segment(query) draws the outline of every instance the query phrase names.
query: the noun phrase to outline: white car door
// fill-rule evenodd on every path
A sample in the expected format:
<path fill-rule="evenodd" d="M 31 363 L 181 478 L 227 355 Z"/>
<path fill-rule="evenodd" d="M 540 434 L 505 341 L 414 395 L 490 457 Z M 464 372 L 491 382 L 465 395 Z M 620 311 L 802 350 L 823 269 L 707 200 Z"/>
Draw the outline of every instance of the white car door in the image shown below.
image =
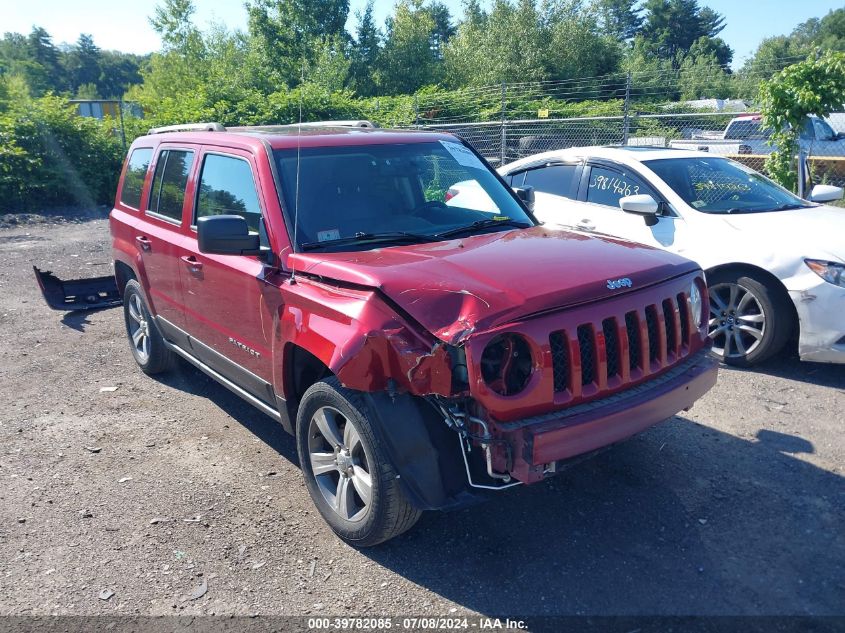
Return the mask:
<path fill-rule="evenodd" d="M 553 162 L 522 169 L 505 176 L 506 181 L 513 187 L 533 187 L 535 194 L 535 215 L 540 221 L 551 225 L 558 224 L 573 227 L 580 216 L 579 205 L 575 200 L 577 196 L 581 167 L 578 162 Z"/>
<path fill-rule="evenodd" d="M 661 195 L 628 167 L 617 164 L 588 162 L 581 180 L 578 211 L 581 216 L 574 226 L 583 229 L 611 235 L 677 252 L 682 249 L 685 225 L 683 219 L 677 216 L 668 204 L 663 204 L 662 214 L 658 216 L 656 225 L 649 226 L 643 217 L 622 211 L 618 202 L 623 196 L 643 194 L 651 195 L 659 204 L 665 201 Z"/>

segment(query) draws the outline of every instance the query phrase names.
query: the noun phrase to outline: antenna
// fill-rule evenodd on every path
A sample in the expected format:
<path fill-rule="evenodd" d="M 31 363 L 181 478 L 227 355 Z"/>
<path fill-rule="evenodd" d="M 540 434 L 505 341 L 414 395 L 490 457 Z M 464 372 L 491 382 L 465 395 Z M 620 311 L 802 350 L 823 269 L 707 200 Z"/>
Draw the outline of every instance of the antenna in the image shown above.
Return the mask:
<path fill-rule="evenodd" d="M 303 101 L 303 90 L 305 71 L 305 63 L 303 59 L 301 74 L 301 80 L 299 88 L 299 118 L 297 128 L 297 153 L 295 187 L 294 219 L 292 252 L 294 252 L 297 244 L 298 212 L 299 208 L 300 182 L 301 148 L 301 140 Z M 295 259 L 291 267 L 291 284 L 296 284 Z"/>

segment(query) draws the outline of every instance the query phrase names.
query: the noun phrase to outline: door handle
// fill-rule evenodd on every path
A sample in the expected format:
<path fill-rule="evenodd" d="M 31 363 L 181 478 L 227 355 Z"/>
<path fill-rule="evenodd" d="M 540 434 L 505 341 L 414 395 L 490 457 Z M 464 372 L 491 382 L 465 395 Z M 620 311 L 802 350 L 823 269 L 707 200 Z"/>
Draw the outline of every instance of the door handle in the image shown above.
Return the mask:
<path fill-rule="evenodd" d="M 595 225 L 588 220 L 584 219 L 576 224 L 576 228 L 584 230 L 591 231 L 595 229 Z"/>
<path fill-rule="evenodd" d="M 135 240 L 140 246 L 143 251 L 147 252 L 151 250 L 151 246 L 152 244 L 150 240 L 145 236 L 136 236 Z"/>
<path fill-rule="evenodd" d="M 180 258 L 184 263 L 188 265 L 189 269 L 193 272 L 197 272 L 203 269 L 203 263 L 199 261 L 192 255 L 190 256 L 183 256 Z"/>

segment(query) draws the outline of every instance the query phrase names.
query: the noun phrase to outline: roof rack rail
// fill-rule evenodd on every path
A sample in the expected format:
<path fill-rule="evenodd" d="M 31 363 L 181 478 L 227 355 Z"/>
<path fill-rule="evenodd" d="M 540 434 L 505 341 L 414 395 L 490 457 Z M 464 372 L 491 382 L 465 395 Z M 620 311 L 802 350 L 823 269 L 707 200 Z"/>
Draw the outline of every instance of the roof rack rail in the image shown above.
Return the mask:
<path fill-rule="evenodd" d="M 340 120 L 334 121 L 331 120 L 327 121 L 303 122 L 301 127 L 347 127 L 370 128 L 377 128 L 378 125 L 368 120 Z M 292 126 L 296 126 L 299 124 L 292 124 Z"/>
<path fill-rule="evenodd" d="M 343 127 L 366 128 L 378 128 L 378 125 L 368 120 L 331 120 L 327 121 L 320 121 L 286 124 L 277 124 L 231 127 L 226 129 L 230 131 L 264 131 L 269 132 L 275 130 L 288 130 L 295 129 L 301 126 L 303 128 L 332 128 Z"/>
<path fill-rule="evenodd" d="M 151 135 L 169 132 L 186 131 L 208 131 L 225 132 L 226 128 L 221 124 L 217 122 L 203 122 L 201 123 L 179 124 L 167 126 L 152 128 L 147 133 Z"/>

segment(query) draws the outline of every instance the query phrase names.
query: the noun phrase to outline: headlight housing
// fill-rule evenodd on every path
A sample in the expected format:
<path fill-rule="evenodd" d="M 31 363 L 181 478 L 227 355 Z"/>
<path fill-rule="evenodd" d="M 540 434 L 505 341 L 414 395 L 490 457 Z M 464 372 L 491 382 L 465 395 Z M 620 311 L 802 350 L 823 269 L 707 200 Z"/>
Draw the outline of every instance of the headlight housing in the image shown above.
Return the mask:
<path fill-rule="evenodd" d="M 832 262 L 821 260 L 805 259 L 805 264 L 815 273 L 827 282 L 840 287 L 845 287 L 845 264 Z"/>
<path fill-rule="evenodd" d="M 701 292 L 698 285 L 695 280 L 691 284 L 688 297 L 696 329 L 701 329 L 705 323 L 705 316 L 703 313 L 703 300 Z"/>
<path fill-rule="evenodd" d="M 525 338 L 515 333 L 504 333 L 496 336 L 486 345 L 481 358 L 481 371 L 483 380 L 492 391 L 504 396 L 510 396 L 519 393 L 527 386 L 533 370 L 533 366 L 531 349 Z"/>

